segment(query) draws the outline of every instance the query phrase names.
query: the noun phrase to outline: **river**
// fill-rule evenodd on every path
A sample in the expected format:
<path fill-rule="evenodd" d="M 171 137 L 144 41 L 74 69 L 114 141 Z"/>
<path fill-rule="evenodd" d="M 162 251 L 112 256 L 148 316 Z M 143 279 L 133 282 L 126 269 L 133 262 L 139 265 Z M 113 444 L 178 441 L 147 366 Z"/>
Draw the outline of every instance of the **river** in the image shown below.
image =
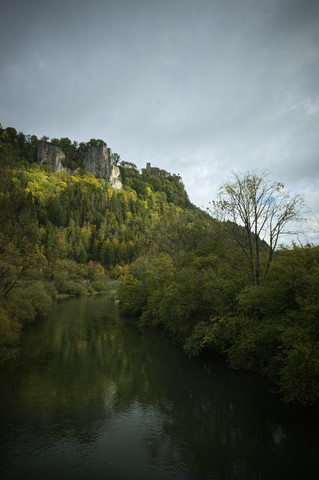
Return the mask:
<path fill-rule="evenodd" d="M 26 328 L 22 337 L 22 348 L 17 358 L 6 363 L 0 370 L 0 417 L 1 479 L 49 479 L 165 480 L 169 479 L 224 480 L 274 480 L 319 478 L 319 419 L 297 408 L 285 408 L 261 380 L 253 375 L 228 369 L 220 360 L 187 357 L 178 343 L 162 331 L 139 327 L 135 319 L 122 316 L 112 295 L 66 299 L 55 303 L 48 318 Z"/>

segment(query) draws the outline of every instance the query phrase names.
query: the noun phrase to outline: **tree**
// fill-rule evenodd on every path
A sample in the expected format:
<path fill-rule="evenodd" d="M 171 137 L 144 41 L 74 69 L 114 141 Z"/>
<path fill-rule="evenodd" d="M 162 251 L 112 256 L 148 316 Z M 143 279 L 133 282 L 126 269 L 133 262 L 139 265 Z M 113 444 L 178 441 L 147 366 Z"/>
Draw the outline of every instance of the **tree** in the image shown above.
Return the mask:
<path fill-rule="evenodd" d="M 8 135 L 7 131 L 3 129 L 3 127 L 1 123 L 0 124 L 0 142 L 1 144 L 3 139 L 4 140 Z"/>
<path fill-rule="evenodd" d="M 217 200 L 213 202 L 213 209 L 218 218 L 223 221 L 223 225 L 227 233 L 238 245 L 247 259 L 249 264 L 252 284 L 259 285 L 261 279 L 267 275 L 280 235 L 290 233 L 284 230 L 288 222 L 300 220 L 300 215 L 304 204 L 302 196 L 297 194 L 291 196 L 282 183 L 270 181 L 268 172 L 249 172 L 244 174 L 234 173 L 230 182 L 226 183 L 220 187 Z M 262 252 L 266 252 L 266 258 L 262 267 L 261 256 Z M 235 224 L 242 226 L 239 229 Z"/>
<path fill-rule="evenodd" d="M 106 142 L 103 141 L 105 140 L 100 139 L 96 139 L 92 138 L 87 144 L 88 146 L 93 147 L 106 146 L 107 146 Z"/>
<path fill-rule="evenodd" d="M 116 165 L 119 165 L 121 158 L 120 160 L 120 155 L 116 153 L 113 153 L 113 159 Z"/>

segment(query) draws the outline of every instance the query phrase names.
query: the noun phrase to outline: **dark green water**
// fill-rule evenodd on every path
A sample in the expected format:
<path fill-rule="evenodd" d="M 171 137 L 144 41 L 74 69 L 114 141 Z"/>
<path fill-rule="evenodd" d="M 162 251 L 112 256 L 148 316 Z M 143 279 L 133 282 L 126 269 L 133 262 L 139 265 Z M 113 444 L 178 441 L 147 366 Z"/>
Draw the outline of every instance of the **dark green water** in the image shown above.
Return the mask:
<path fill-rule="evenodd" d="M 159 479 L 274 480 L 319 478 L 319 420 L 295 409 L 286 409 L 267 390 L 263 382 L 249 374 L 228 370 L 221 362 L 187 358 L 178 344 L 162 332 L 139 328 L 134 320 L 121 317 L 113 297 L 69 299 L 55 305 L 49 318 L 25 330 L 20 355 L 1 369 L 0 416 L 1 479 Z"/>

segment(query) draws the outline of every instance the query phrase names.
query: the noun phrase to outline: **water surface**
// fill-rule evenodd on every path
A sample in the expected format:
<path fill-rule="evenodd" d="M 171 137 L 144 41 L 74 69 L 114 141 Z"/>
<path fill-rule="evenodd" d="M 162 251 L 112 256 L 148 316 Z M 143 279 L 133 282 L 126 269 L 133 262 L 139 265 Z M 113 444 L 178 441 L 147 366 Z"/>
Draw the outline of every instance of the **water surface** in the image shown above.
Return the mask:
<path fill-rule="evenodd" d="M 319 461 L 318 419 L 296 409 L 286 409 L 268 390 L 265 384 L 253 375 L 230 370 L 220 361 L 187 358 L 179 345 L 163 332 L 139 327 L 134 319 L 121 316 L 113 296 L 66 299 L 54 305 L 49 318 L 27 328 L 23 335 L 21 352 L 17 358 L 5 364 L 0 371 L 0 417 L 1 479 L 129 479 L 166 479 L 262 480 L 319 478 Z"/>

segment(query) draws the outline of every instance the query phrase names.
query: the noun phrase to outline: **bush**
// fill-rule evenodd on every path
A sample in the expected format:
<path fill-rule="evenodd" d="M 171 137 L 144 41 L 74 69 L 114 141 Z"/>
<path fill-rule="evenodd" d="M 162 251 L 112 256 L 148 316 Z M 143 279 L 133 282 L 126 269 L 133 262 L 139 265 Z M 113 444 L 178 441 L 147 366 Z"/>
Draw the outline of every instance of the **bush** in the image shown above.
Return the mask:
<path fill-rule="evenodd" d="M 97 281 L 92 281 L 90 285 L 94 290 L 95 291 L 99 293 L 107 291 L 108 287 L 108 283 L 107 280 L 95 280 Z"/>
<path fill-rule="evenodd" d="M 46 288 L 46 284 L 40 281 L 36 281 L 13 290 L 10 294 L 6 306 L 8 312 L 18 321 L 22 323 L 30 323 L 37 318 L 43 318 L 48 312 L 53 297 L 50 295 L 49 291 L 53 289 Z"/>
<path fill-rule="evenodd" d="M 51 268 L 50 273 L 53 279 L 53 283 L 59 294 L 80 295 L 89 293 L 88 292 L 84 284 L 84 279 L 86 275 L 86 267 L 78 264 L 71 260 L 59 260 L 52 264 Z"/>
<path fill-rule="evenodd" d="M 282 365 L 280 372 L 280 391 L 283 396 L 284 401 L 306 405 L 313 405 L 319 397 L 319 344 L 301 328 L 296 325 L 292 325 L 283 332 L 281 339 L 283 344 L 281 352 L 279 357 Z"/>
<path fill-rule="evenodd" d="M 135 278 L 130 274 L 125 277 L 123 277 L 118 287 L 118 293 L 121 309 L 123 312 L 136 314 L 140 315 L 146 303 L 147 295 L 144 287 L 143 282 Z"/>

